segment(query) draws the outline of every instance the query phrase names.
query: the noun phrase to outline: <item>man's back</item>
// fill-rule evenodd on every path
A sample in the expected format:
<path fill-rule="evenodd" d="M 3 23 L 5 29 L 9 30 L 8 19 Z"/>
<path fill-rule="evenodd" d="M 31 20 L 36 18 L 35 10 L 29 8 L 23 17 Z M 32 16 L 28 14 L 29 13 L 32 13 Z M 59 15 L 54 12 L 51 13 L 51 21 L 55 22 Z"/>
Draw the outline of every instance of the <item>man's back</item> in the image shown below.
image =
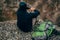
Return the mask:
<path fill-rule="evenodd" d="M 27 30 L 31 31 L 32 29 L 32 17 L 30 16 L 31 15 L 26 12 L 19 12 L 21 13 L 17 13 L 17 21 L 18 19 L 17 23 L 18 27 L 23 31 L 29 31 Z"/>

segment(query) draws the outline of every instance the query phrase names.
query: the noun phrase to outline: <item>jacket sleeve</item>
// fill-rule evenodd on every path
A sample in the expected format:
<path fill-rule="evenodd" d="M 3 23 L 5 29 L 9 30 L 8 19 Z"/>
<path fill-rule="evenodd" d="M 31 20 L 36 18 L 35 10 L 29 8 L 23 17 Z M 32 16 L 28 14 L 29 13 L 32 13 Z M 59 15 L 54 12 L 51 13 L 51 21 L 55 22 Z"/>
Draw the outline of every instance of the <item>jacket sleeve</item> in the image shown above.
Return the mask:
<path fill-rule="evenodd" d="M 34 10 L 34 12 L 31 12 L 31 14 L 32 18 L 36 18 L 40 13 L 38 10 Z"/>

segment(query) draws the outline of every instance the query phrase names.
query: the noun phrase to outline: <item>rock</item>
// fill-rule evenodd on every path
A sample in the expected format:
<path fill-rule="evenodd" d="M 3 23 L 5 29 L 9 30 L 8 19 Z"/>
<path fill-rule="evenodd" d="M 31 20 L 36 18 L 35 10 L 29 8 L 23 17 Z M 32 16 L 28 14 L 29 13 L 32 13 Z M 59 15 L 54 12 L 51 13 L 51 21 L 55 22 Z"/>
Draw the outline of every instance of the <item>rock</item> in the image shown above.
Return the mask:
<path fill-rule="evenodd" d="M 25 33 L 19 30 L 16 24 L 16 21 L 7 21 L 5 22 L 0 22 L 0 32 L 1 36 L 0 34 L 0 40 L 31 40 L 31 34 L 29 33 Z"/>

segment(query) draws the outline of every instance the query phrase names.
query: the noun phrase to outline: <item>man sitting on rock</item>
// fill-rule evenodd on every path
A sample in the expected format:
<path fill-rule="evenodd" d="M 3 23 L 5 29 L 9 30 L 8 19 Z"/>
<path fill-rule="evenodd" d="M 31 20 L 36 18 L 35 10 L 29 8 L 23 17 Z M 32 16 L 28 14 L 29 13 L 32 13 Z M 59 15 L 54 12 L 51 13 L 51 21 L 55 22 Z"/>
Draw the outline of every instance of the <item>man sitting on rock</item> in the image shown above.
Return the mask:
<path fill-rule="evenodd" d="M 32 19 L 35 18 L 40 14 L 39 11 L 34 8 L 30 8 L 26 6 L 28 5 L 24 2 L 20 2 L 18 11 L 17 12 L 17 25 L 20 30 L 24 32 L 31 32 L 32 30 Z M 30 9 L 32 11 L 34 12 L 27 12 L 27 9 Z"/>

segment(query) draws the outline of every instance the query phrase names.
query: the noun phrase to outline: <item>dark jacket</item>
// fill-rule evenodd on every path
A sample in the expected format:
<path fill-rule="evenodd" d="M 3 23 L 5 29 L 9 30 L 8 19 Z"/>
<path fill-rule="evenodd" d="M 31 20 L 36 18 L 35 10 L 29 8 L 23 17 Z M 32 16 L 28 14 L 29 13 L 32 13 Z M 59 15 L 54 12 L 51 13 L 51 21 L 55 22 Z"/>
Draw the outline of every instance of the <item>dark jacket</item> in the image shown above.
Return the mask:
<path fill-rule="evenodd" d="M 32 19 L 37 17 L 39 15 L 39 11 L 35 10 L 34 11 L 33 13 L 28 13 L 25 7 L 21 7 L 21 5 L 17 12 L 17 25 L 21 31 L 26 32 L 31 32 L 32 30 Z"/>

